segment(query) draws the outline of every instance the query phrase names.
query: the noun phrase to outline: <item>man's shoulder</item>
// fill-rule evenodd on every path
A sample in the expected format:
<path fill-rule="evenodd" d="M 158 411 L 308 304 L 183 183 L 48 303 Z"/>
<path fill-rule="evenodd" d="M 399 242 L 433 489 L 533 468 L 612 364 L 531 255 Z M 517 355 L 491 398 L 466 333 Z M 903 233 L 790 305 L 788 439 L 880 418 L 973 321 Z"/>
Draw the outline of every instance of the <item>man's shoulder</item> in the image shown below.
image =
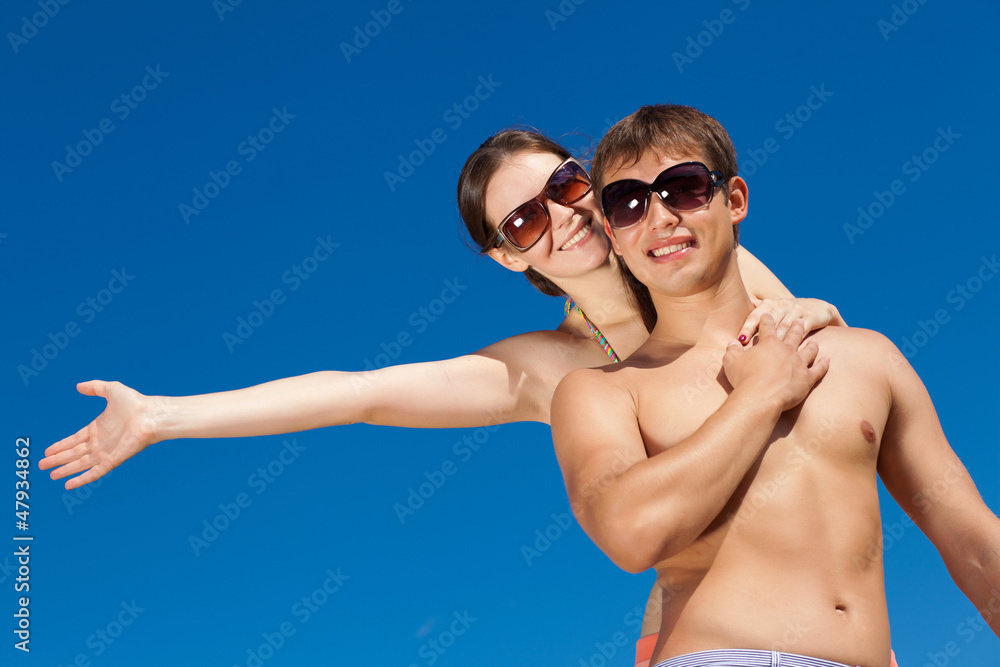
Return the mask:
<path fill-rule="evenodd" d="M 848 350 L 853 350 L 860 353 L 867 352 L 885 352 L 891 350 L 898 350 L 891 340 L 879 332 L 874 330 L 856 327 L 829 326 L 811 333 L 808 339 L 816 341 L 821 347 L 824 343 Z"/>
<path fill-rule="evenodd" d="M 834 364 L 847 362 L 862 365 L 869 371 L 876 372 L 883 371 L 888 375 L 906 361 L 901 351 L 889 338 L 875 330 L 853 327 L 830 326 L 812 333 L 807 340 L 814 340 L 819 347 L 819 356 L 829 356 Z"/>

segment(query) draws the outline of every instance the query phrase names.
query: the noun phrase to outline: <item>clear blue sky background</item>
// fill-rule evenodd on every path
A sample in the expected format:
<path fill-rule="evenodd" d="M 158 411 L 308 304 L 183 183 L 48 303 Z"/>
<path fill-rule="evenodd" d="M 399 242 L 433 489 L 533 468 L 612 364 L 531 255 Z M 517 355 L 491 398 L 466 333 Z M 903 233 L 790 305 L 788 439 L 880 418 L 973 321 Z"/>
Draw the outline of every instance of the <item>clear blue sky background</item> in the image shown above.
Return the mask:
<path fill-rule="evenodd" d="M 223 13 L 211 1 L 67 3 L 38 29 L 25 27 L 40 3 L 14 0 L 0 10 L 3 174 L 0 263 L 7 299 L 2 354 L 5 536 L 0 565 L 2 664 L 93 665 L 249 665 L 265 634 L 294 628 L 266 665 L 595 665 L 632 664 L 635 608 L 642 606 L 653 576 L 621 573 L 576 526 L 551 527 L 569 508 L 546 426 L 513 424 L 496 430 L 413 431 L 357 425 L 281 437 L 166 442 L 149 449 L 88 492 L 67 494 L 34 466 L 46 446 L 83 426 L 100 412 L 104 401 L 76 395 L 76 381 L 114 378 L 150 394 L 188 394 L 229 389 L 321 369 L 361 370 L 404 331 L 413 338 L 396 362 L 440 359 L 472 351 L 510 334 L 556 326 L 563 306 L 463 247 L 454 197 L 456 178 L 467 155 L 498 128 L 525 122 L 580 147 L 643 103 L 693 104 L 723 121 L 733 138 L 754 197 L 741 239 L 795 292 L 835 302 L 849 322 L 914 345 L 912 361 L 928 386 L 950 440 L 995 512 L 998 507 L 998 279 L 978 284 L 977 271 L 1000 250 L 994 210 L 997 129 L 997 2 L 917 2 L 893 3 L 635 2 L 464 3 L 390 2 L 244 2 Z M 896 534 L 884 556 L 893 641 L 903 667 L 920 667 L 955 641 L 948 665 L 1000 665 L 1000 643 L 990 632 L 968 633 L 958 626 L 975 610 L 955 587 L 932 546 L 885 494 L 881 513 Z M 13 650 L 14 439 L 31 436 L 32 654 Z M 392 508 L 448 461 L 458 471 L 402 524 Z M 276 288 L 287 299 L 231 352 L 223 337 Z M 196 556 L 189 540 L 243 492 L 252 503 Z M 239 172 L 188 222 L 179 209 L 231 161 Z M 23 379 L 17 369 L 68 326 L 76 332 L 37 375 Z M 340 245 L 296 288 L 282 276 L 313 253 L 319 237 Z M 308 617 L 294 606 L 338 570 L 350 578 Z M 433 152 L 390 186 L 385 175 L 441 128 Z M 410 317 L 439 297 L 447 280 L 462 286 L 457 299 L 425 325 Z M 255 154 L 240 144 L 269 125 L 275 109 L 295 116 Z M 278 458 L 286 440 L 303 449 L 264 487 L 250 476 Z M 390 22 L 348 57 L 342 50 L 374 17 Z M 521 551 L 547 529 L 556 539 L 529 564 Z M 449 109 L 475 94 L 481 78 L 493 84 L 461 116 Z M 77 162 L 66 149 L 99 136 L 101 142 Z M 118 294 L 103 293 L 116 270 L 133 276 Z M 451 644 L 447 634 L 456 616 L 468 613 L 467 630 Z M 120 635 L 116 620 L 133 601 L 141 610 Z M 146 79 L 134 108 L 119 100 Z M 478 452 L 455 447 L 464 437 L 482 441 Z M 861 206 L 874 216 L 853 232 Z M 906 163 L 927 150 L 925 169 Z M 85 302 L 113 296 L 100 312 Z"/>

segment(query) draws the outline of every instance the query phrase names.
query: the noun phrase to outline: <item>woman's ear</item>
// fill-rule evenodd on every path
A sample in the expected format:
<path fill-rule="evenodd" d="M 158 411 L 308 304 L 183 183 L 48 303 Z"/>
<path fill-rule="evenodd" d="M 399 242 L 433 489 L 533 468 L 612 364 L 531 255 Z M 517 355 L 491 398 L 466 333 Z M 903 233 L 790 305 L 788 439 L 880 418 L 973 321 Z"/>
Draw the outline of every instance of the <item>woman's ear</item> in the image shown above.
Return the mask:
<path fill-rule="evenodd" d="M 487 254 L 494 260 L 504 267 L 512 271 L 519 272 L 523 272 L 530 268 L 530 265 L 522 259 L 509 253 L 501 248 L 494 248 L 489 250 Z"/>
<path fill-rule="evenodd" d="M 611 242 L 614 254 L 620 256 L 622 254 L 620 249 L 615 235 L 607 219 L 604 219 L 604 229 L 605 233 Z"/>

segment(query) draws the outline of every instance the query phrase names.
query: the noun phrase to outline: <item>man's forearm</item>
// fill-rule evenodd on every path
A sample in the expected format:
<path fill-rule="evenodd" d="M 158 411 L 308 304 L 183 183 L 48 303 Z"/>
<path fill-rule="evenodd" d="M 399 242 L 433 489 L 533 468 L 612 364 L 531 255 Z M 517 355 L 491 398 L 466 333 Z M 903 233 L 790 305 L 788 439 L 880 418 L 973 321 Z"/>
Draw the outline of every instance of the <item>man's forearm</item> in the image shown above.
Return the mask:
<path fill-rule="evenodd" d="M 781 414 L 781 404 L 762 400 L 751 391 L 736 388 L 722 406 L 690 437 L 624 472 L 606 489 L 592 492 L 593 530 L 600 546 L 611 555 L 609 548 L 622 555 L 615 561 L 631 563 L 625 569 L 641 571 L 689 546 L 721 511 L 768 441 Z"/>

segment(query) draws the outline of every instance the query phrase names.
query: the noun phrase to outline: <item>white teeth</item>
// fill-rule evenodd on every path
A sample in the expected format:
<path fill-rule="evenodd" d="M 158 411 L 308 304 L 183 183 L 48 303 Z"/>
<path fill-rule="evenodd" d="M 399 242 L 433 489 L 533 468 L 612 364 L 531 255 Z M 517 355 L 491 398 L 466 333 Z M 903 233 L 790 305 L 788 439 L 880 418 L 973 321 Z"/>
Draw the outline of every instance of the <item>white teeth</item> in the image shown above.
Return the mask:
<path fill-rule="evenodd" d="M 591 224 L 589 221 L 580 231 L 567 241 L 564 245 L 560 247 L 560 250 L 565 250 L 574 244 L 582 240 L 587 234 L 591 228 Z"/>
<path fill-rule="evenodd" d="M 683 243 L 664 247 L 653 250 L 650 254 L 654 257 L 659 257 L 673 253 L 693 245 L 694 241 L 688 241 Z"/>

